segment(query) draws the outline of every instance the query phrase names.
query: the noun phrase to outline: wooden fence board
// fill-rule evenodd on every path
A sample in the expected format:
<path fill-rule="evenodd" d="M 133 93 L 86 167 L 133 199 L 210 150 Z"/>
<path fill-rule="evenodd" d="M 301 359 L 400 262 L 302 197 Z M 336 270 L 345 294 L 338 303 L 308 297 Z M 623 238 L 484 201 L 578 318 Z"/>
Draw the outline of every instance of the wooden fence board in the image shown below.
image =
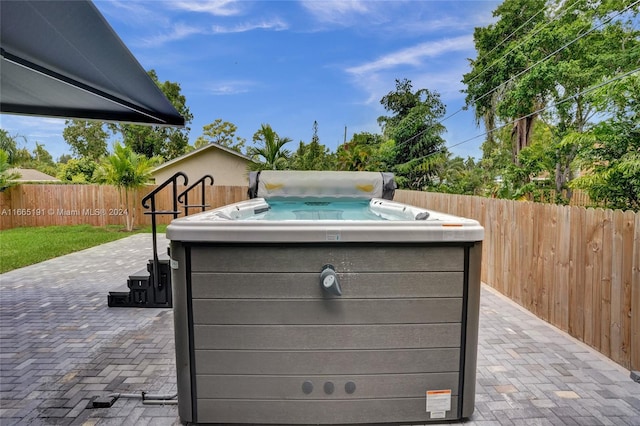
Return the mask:
<path fill-rule="evenodd" d="M 624 332 L 627 330 L 632 330 L 632 293 L 633 271 L 633 262 L 634 250 L 637 255 L 640 251 L 637 245 L 634 247 L 634 222 L 637 215 L 631 211 L 624 212 L 622 224 L 622 250 L 621 273 L 621 285 L 620 332 L 620 363 L 623 365 L 631 365 L 631 333 Z M 640 369 L 640 364 L 636 364 L 636 369 Z"/>
<path fill-rule="evenodd" d="M 633 247 L 631 293 L 631 314 L 630 312 L 631 323 L 630 327 L 631 331 L 630 341 L 631 355 L 631 369 L 636 370 L 640 370 L 640 214 L 635 214 L 635 225 L 633 243 Z"/>
<path fill-rule="evenodd" d="M 584 339 L 585 297 L 585 270 L 586 262 L 585 258 L 586 254 L 585 249 L 585 223 L 586 209 L 581 207 L 571 207 L 571 222 L 570 226 L 571 244 L 569 286 L 569 323 L 568 332 L 582 340 Z"/>
<path fill-rule="evenodd" d="M 558 231 L 556 234 L 556 271 L 554 283 L 557 290 L 555 293 L 556 299 L 554 302 L 556 322 L 563 331 L 568 331 L 569 315 L 569 277 L 571 245 L 570 223 L 571 221 L 571 209 L 560 206 L 556 206 L 556 213 L 558 216 Z"/>
<path fill-rule="evenodd" d="M 625 218 L 623 212 L 616 212 L 612 217 L 612 256 L 610 288 L 610 315 L 609 328 L 610 350 L 609 357 L 619 359 L 624 358 L 622 351 L 622 346 L 623 300 L 624 295 L 623 286 L 623 265 L 624 255 L 623 250 L 624 220 Z"/>
<path fill-rule="evenodd" d="M 612 222 L 613 212 L 610 210 L 603 211 L 602 232 L 602 249 L 600 252 L 602 256 L 602 261 L 600 277 L 600 339 L 600 352 L 610 357 L 611 349 L 610 335 L 611 321 L 612 270 L 613 256 L 613 229 Z M 610 248 L 605 251 L 604 247 Z"/>

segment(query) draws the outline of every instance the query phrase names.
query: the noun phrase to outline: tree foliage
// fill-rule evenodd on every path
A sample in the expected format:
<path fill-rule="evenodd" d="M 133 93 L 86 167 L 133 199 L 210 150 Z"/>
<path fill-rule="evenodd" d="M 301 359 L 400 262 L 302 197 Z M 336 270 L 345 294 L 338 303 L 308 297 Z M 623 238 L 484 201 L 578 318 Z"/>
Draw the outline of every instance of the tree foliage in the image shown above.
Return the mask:
<path fill-rule="evenodd" d="M 9 154 L 5 150 L 0 148 L 0 192 L 16 184 L 12 181 L 20 177 L 19 173 L 10 171 Z"/>
<path fill-rule="evenodd" d="M 290 152 L 283 147 L 292 140 L 287 137 L 281 137 L 267 124 L 262 124 L 260 129 L 253 135 L 253 142 L 257 144 L 249 149 L 250 156 L 259 158 L 263 162 L 254 162 L 249 164 L 250 170 L 279 170 L 287 168 L 288 164 L 288 159 Z"/>
<path fill-rule="evenodd" d="M 587 190 L 592 200 L 605 203 L 609 207 L 621 209 L 631 209 L 640 212 L 640 72 L 604 88 L 596 94 L 596 102 L 611 112 L 611 117 L 594 126 L 582 143 L 582 148 L 578 154 L 577 163 L 584 174 L 571 185 Z"/>
<path fill-rule="evenodd" d="M 378 123 L 382 126 L 384 137 L 395 141 L 395 153 L 393 161 L 400 185 L 413 189 L 421 189 L 429 185 L 433 176 L 435 166 L 442 160 L 442 156 L 437 154 L 441 152 L 444 146 L 445 142 L 442 136 L 446 128 L 440 123 L 446 111 L 446 109 L 437 92 L 426 89 L 420 89 L 414 92 L 411 81 L 407 79 L 396 80 L 396 89 L 383 97 L 380 102 L 391 115 L 378 117 Z"/>
<path fill-rule="evenodd" d="M 8 164 L 14 164 L 15 158 L 18 148 L 16 140 L 18 136 L 13 136 L 9 134 L 6 130 L 0 128 L 0 149 L 4 151 L 7 155 L 7 160 Z"/>
<path fill-rule="evenodd" d="M 108 134 L 106 130 L 103 122 L 93 121 L 66 120 L 63 132 L 63 137 L 70 146 L 73 152 L 76 156 L 81 158 L 85 157 L 94 161 L 97 161 L 108 154 L 107 145 Z"/>
<path fill-rule="evenodd" d="M 529 190 L 541 190 L 538 177 L 532 175 L 544 164 L 544 172 L 549 171 L 548 180 L 559 197 L 558 201 L 565 202 L 561 194 L 571 195 L 571 186 L 566 185 L 574 178 L 575 159 L 591 137 L 589 132 L 609 110 L 596 102 L 591 92 L 600 85 L 605 85 L 618 75 L 637 68 L 640 58 L 640 32 L 637 27 L 638 5 L 628 9 L 629 3 L 620 1 L 592 2 L 579 0 L 575 2 L 528 0 L 505 0 L 493 13 L 500 19 L 494 24 L 475 30 L 474 39 L 478 53 L 477 59 L 471 61 L 472 69 L 462 80 L 466 85 L 467 105 L 474 109 L 478 122 L 482 121 L 489 132 L 483 151 L 483 160 L 495 155 L 495 147 L 506 150 L 511 154 L 511 164 L 504 164 L 496 174 L 508 180 L 501 180 L 511 197 L 518 197 Z M 508 143 L 494 140 L 495 135 L 505 135 L 494 130 L 503 126 L 510 131 Z M 547 130 L 544 140 L 537 139 L 535 133 L 541 120 Z M 534 143 L 539 144 L 536 148 L 526 149 Z"/>
<path fill-rule="evenodd" d="M 245 154 L 245 139 L 235 135 L 237 129 L 236 125 L 218 118 L 211 123 L 203 126 L 203 134 L 197 138 L 194 144 L 195 148 L 199 148 L 210 143 L 216 143 L 234 150 L 241 153 Z"/>
<path fill-rule="evenodd" d="M 347 171 L 386 171 L 391 169 L 395 155 L 395 143 L 392 141 L 385 144 L 383 136 L 366 132 L 362 132 L 354 134 L 351 140 L 338 147 L 336 155 L 337 157 L 337 169 Z"/>
<path fill-rule="evenodd" d="M 121 202 L 126 210 L 125 221 L 126 231 L 132 231 L 135 222 L 134 207 L 136 201 L 134 195 L 133 190 L 142 186 L 149 182 L 152 169 L 160 163 L 161 159 L 157 157 L 149 159 L 143 155 L 135 152 L 129 147 L 120 145 L 118 142 L 114 147 L 114 153 L 105 159 L 96 171 L 96 180 L 100 183 L 108 184 L 116 186 L 119 190 Z"/>
<path fill-rule="evenodd" d="M 458 156 L 452 158 L 450 153 L 446 152 L 444 161 L 441 161 L 435 169 L 435 176 L 432 183 L 427 189 L 428 191 L 467 195 L 485 195 L 485 189 L 486 177 L 483 169 L 477 165 L 473 158 L 469 157 L 466 160 Z"/>
<path fill-rule="evenodd" d="M 82 183 L 94 183 L 95 181 L 94 175 L 99 165 L 99 163 L 87 157 L 83 157 L 78 159 L 71 158 L 65 163 L 60 165 L 57 175 L 57 178 L 65 182 Z"/>
<path fill-rule="evenodd" d="M 119 133 L 125 145 L 135 152 L 143 155 L 148 158 L 161 157 L 165 160 L 170 160 L 186 153 L 189 148 L 188 142 L 189 124 L 193 120 L 193 116 L 186 104 L 186 98 L 181 93 L 181 86 L 177 83 L 168 81 L 160 82 L 155 71 L 151 69 L 148 74 L 175 108 L 185 119 L 185 127 L 181 128 L 127 124 L 110 124 L 109 126 L 114 133 Z"/>
<path fill-rule="evenodd" d="M 329 149 L 321 143 L 317 133 L 318 127 L 317 121 L 314 121 L 313 128 L 313 134 L 310 142 L 306 144 L 302 141 L 299 142 L 298 148 L 291 156 L 289 160 L 289 168 L 293 170 L 334 170 L 336 165 L 335 155 L 331 153 Z"/>

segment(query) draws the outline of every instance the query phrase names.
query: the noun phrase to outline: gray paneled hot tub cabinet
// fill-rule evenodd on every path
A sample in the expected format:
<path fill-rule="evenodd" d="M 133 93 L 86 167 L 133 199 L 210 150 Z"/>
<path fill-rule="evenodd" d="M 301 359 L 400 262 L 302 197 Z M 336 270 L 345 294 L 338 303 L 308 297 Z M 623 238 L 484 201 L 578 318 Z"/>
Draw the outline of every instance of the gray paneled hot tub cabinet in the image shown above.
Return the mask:
<path fill-rule="evenodd" d="M 173 221 L 166 232 L 170 240 L 180 419 L 191 423 L 315 424 L 413 423 L 469 418 L 474 409 L 481 258 L 483 229 L 477 222 L 400 204 L 381 197 L 389 176 L 375 173 L 305 172 L 304 176 L 289 172 L 262 172 L 254 181 L 254 199 Z M 344 201 L 360 203 L 371 217 L 355 220 Z M 320 197 L 307 194 L 314 181 L 338 188 L 332 195 L 321 189 Z M 277 202 L 283 202 L 287 211 L 304 212 L 291 219 L 282 215 Z"/>

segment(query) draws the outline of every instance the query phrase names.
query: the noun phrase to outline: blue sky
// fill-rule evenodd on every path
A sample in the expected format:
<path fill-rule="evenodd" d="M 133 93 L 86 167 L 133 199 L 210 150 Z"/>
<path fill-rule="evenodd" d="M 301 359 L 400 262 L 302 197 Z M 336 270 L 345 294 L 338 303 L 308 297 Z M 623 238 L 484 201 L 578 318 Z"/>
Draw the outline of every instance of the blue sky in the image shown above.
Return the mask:
<path fill-rule="evenodd" d="M 501 3 L 496 1 L 233 1 L 95 1 L 95 5 L 145 69 L 155 69 L 161 81 L 169 80 L 180 84 L 194 118 L 190 133 L 191 144 L 202 132 L 202 127 L 218 118 L 234 123 L 238 128 L 237 135 L 250 141 L 262 123 L 270 124 L 279 135 L 294 140 L 286 147 L 294 151 L 300 141 L 310 142 L 313 122 L 317 120 L 319 140 L 333 151 L 343 140 L 346 126 L 348 140 L 356 132 L 381 133 L 376 118 L 386 114 L 379 100 L 395 88 L 395 79 L 410 79 L 415 90 L 424 88 L 439 92 L 449 114 L 457 113 L 442 123 L 448 128 L 444 138 L 454 155 L 479 157 L 483 137 L 467 140 L 483 133 L 484 129 L 476 127 L 472 111 L 460 111 L 464 103 L 462 75 L 469 71 L 468 58 L 476 58 L 473 42 L 473 28 L 493 23 L 492 11 Z M 62 136 L 65 120 L 6 115 L 0 115 L 1 126 L 10 133 L 24 136 L 28 142 L 17 141 L 31 150 L 40 141 L 55 158 L 71 151 Z"/>

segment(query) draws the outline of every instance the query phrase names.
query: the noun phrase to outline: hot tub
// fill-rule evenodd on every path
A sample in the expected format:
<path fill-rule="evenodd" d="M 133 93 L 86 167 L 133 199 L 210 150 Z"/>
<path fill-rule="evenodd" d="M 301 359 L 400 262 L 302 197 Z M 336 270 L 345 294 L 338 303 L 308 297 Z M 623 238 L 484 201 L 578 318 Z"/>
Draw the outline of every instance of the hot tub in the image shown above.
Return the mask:
<path fill-rule="evenodd" d="M 170 240 L 178 383 L 179 413 L 182 421 L 197 423 L 320 424 L 409 423 L 460 419 L 471 415 L 474 409 L 482 227 L 474 220 L 447 215 L 391 201 L 394 182 L 385 174 L 365 172 L 265 172 L 252 176 L 250 194 L 256 198 L 173 221 L 166 231 Z"/>

